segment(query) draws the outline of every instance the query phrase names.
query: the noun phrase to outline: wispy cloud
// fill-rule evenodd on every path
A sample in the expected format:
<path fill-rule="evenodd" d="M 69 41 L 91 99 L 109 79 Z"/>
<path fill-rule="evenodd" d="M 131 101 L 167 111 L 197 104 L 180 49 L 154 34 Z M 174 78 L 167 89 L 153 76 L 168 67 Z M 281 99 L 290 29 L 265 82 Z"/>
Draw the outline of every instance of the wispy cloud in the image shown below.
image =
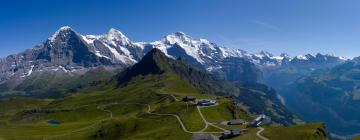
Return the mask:
<path fill-rule="evenodd" d="M 274 42 L 271 41 L 258 38 L 240 37 L 233 38 L 229 39 L 230 38 L 220 35 L 218 35 L 218 38 L 220 42 L 220 44 L 226 47 L 242 49 L 247 51 L 254 52 L 260 51 L 262 50 L 266 50 L 269 48 L 265 48 L 263 47 L 270 46 L 274 46 Z"/>
<path fill-rule="evenodd" d="M 282 32 L 282 29 L 279 27 L 275 25 L 265 22 L 257 20 L 252 20 L 251 22 L 253 23 L 269 29 L 274 31 L 281 32 Z"/>
<path fill-rule="evenodd" d="M 218 35 L 218 38 L 222 45 L 232 48 L 237 48 L 245 50 L 254 53 L 262 50 L 269 51 L 274 48 L 279 49 L 277 44 L 281 43 L 281 42 L 271 39 L 265 37 L 251 36 L 245 36 L 227 37 L 222 35 Z M 288 34 L 287 32 L 278 26 L 272 24 L 267 22 L 265 22 L 258 20 L 251 20 L 247 22 L 249 22 L 254 25 L 275 32 L 282 34 Z"/>

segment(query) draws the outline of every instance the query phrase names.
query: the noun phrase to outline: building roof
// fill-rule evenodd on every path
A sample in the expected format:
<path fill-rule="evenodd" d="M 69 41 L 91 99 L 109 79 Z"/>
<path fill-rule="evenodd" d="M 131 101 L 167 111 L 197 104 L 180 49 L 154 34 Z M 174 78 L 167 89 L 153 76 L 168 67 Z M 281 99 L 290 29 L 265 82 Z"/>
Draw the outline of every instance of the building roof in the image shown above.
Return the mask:
<path fill-rule="evenodd" d="M 202 99 L 204 100 L 199 100 L 198 103 L 201 104 L 216 104 L 217 101 L 216 100 L 208 99 Z"/>
<path fill-rule="evenodd" d="M 226 131 L 222 134 L 225 135 L 231 135 L 231 131 Z"/>
<path fill-rule="evenodd" d="M 271 122 L 271 118 L 266 116 L 267 115 L 260 115 L 250 123 L 253 125 L 260 126 L 261 125 L 270 124 Z"/>
<path fill-rule="evenodd" d="M 201 133 L 197 133 L 192 136 L 192 140 L 219 140 L 219 138 L 215 136 L 210 134 Z"/>
<path fill-rule="evenodd" d="M 244 131 L 242 129 L 234 128 L 236 129 L 232 129 L 231 132 L 233 135 L 239 135 Z"/>
<path fill-rule="evenodd" d="M 196 99 L 196 97 L 194 96 L 187 96 L 184 98 L 189 99 Z"/>
<path fill-rule="evenodd" d="M 237 119 L 239 120 L 233 120 L 229 121 L 228 125 L 229 123 L 230 125 L 233 124 L 233 125 L 236 124 L 234 125 L 238 124 L 242 124 L 246 122 L 245 121 L 241 119 Z"/>

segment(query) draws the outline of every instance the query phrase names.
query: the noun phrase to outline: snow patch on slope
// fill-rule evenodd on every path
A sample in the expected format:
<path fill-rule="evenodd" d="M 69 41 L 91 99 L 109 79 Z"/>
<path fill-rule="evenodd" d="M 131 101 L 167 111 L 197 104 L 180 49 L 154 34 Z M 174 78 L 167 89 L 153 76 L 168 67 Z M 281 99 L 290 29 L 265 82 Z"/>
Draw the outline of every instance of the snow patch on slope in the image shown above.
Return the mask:
<path fill-rule="evenodd" d="M 92 45 L 93 45 L 94 42 L 97 38 L 98 40 L 98 37 L 94 35 L 89 35 L 83 36 L 84 35 L 81 36 L 82 38 L 87 44 Z"/>
<path fill-rule="evenodd" d="M 30 76 L 33 72 L 34 65 L 32 65 L 26 76 Z"/>
<path fill-rule="evenodd" d="M 32 65 L 27 73 L 25 73 L 21 76 L 20 77 L 22 78 L 30 76 L 33 72 L 33 70 L 35 66 L 33 65 Z"/>
<path fill-rule="evenodd" d="M 103 43 L 110 51 L 115 57 L 118 61 L 124 62 L 126 64 L 130 65 L 136 63 L 137 61 L 133 59 L 120 54 L 115 48 L 113 48 L 107 44 L 105 43 Z"/>
<path fill-rule="evenodd" d="M 59 66 L 59 70 L 60 69 L 67 73 L 68 72 L 70 72 L 66 69 L 64 68 L 66 67 L 60 66 Z"/>
<path fill-rule="evenodd" d="M 308 60 L 308 58 L 304 55 L 299 55 L 294 58 L 296 58 L 300 60 Z"/>

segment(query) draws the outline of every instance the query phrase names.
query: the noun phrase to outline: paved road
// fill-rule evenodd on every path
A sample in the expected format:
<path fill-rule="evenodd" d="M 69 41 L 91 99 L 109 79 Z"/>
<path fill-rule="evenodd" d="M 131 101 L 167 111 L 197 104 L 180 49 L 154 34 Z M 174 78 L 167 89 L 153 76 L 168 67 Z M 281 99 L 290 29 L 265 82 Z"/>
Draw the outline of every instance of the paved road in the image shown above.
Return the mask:
<path fill-rule="evenodd" d="M 210 125 L 224 131 L 229 131 L 225 129 L 215 125 L 215 124 L 208 122 L 203 115 L 200 108 L 202 107 L 197 106 L 197 109 L 202 119 L 206 125 L 204 129 L 200 131 L 203 131 L 207 129 L 209 125 Z M 223 133 L 222 131 L 221 133 Z"/>
<path fill-rule="evenodd" d="M 175 114 L 168 114 L 152 113 L 151 110 L 151 106 L 147 104 L 146 104 L 148 107 L 147 113 L 149 114 L 163 116 L 172 116 L 176 118 L 180 124 L 183 130 L 184 131 L 188 133 L 193 133 L 191 134 L 198 133 L 224 133 L 222 132 L 204 132 L 204 130 L 206 130 L 208 126 L 207 122 L 206 125 L 202 130 L 198 131 L 190 131 L 187 129 L 179 116 Z M 202 115 L 200 111 L 201 117 Z"/>
<path fill-rule="evenodd" d="M 261 127 L 257 127 L 259 130 L 256 134 L 260 139 L 265 140 L 269 140 L 269 139 L 261 135 L 261 134 L 265 129 Z"/>
<path fill-rule="evenodd" d="M 197 109 L 202 119 L 205 124 L 205 127 L 201 130 L 199 131 L 201 132 L 205 131 L 208 127 L 209 123 L 207 121 L 204 117 L 201 111 L 200 112 L 200 108 L 201 107 L 197 106 Z"/>
<path fill-rule="evenodd" d="M 210 125 L 224 131 L 228 131 L 227 130 L 218 126 L 214 125 L 214 124 L 207 121 L 202 113 L 200 109 L 202 107 L 197 106 L 197 109 L 202 119 L 205 124 L 205 127 L 201 130 L 197 132 L 191 132 L 187 130 L 186 129 L 179 116 L 175 115 L 178 116 L 176 117 L 181 125 L 184 131 L 190 133 L 204 133 L 204 132 L 208 127 Z M 170 94 L 171 97 L 176 101 L 180 101 L 180 100 L 176 98 L 173 94 Z M 222 132 L 210 132 L 213 133 L 224 133 Z M 173 115 L 175 114 L 166 114 L 169 115 Z"/>

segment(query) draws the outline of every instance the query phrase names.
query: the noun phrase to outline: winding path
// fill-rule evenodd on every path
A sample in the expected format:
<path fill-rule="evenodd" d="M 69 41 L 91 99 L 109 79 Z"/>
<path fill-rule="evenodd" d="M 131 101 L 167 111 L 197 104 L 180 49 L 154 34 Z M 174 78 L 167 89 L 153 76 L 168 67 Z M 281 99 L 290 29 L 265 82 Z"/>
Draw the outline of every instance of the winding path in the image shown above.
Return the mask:
<path fill-rule="evenodd" d="M 202 119 L 205 124 L 205 127 L 201 130 L 199 131 L 201 132 L 205 131 L 208 127 L 209 123 L 207 121 L 204 117 L 201 111 L 200 112 L 200 108 L 201 107 L 197 106 L 197 109 Z"/>
<path fill-rule="evenodd" d="M 178 115 L 174 114 L 168 114 L 152 113 L 151 110 L 151 106 L 147 104 L 146 104 L 148 107 L 147 113 L 149 114 L 163 116 L 172 116 L 176 118 L 180 124 L 183 130 L 184 131 L 188 133 L 193 133 L 191 134 L 200 133 L 224 133 L 222 132 L 204 132 L 207 128 L 208 127 L 208 123 L 204 118 L 201 112 L 199 110 L 200 115 L 205 123 L 206 125 L 202 130 L 194 132 L 193 131 L 189 131 L 185 126 L 181 119 Z"/>
<path fill-rule="evenodd" d="M 265 140 L 269 140 L 269 139 L 261 135 L 261 134 L 265 129 L 262 127 L 257 127 L 259 130 L 256 134 L 260 139 Z"/>

